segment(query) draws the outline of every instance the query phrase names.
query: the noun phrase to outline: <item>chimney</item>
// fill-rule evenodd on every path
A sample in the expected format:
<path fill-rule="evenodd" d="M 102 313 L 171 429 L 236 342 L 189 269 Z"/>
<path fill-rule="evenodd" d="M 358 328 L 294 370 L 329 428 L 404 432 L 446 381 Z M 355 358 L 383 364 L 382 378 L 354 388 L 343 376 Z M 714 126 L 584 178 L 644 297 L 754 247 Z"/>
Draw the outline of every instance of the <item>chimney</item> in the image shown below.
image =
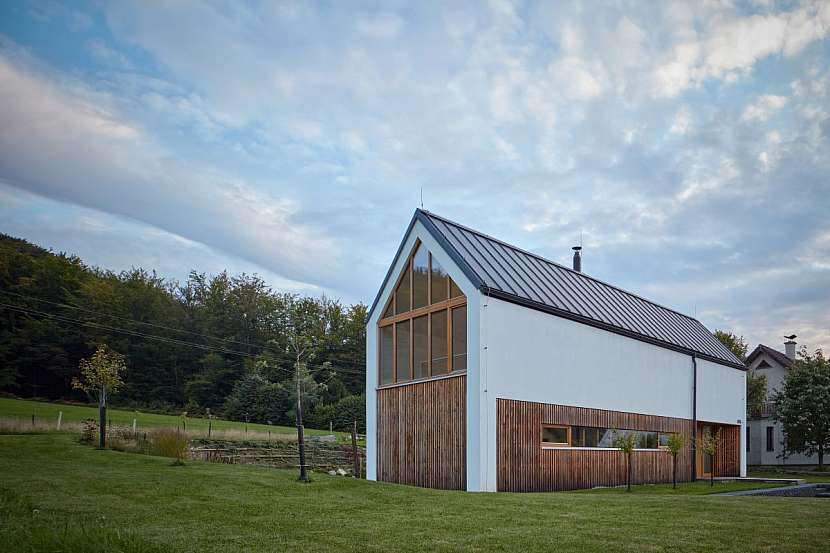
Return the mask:
<path fill-rule="evenodd" d="M 580 246 L 573 246 L 572 249 L 574 250 L 573 261 L 573 271 L 581 272 L 582 267 L 580 250 L 583 248 Z"/>
<path fill-rule="evenodd" d="M 797 344 L 795 340 L 797 336 L 794 334 L 789 336 L 785 336 L 787 340 L 784 345 L 785 345 L 785 355 L 791 359 L 795 359 L 796 351 L 796 346 Z"/>

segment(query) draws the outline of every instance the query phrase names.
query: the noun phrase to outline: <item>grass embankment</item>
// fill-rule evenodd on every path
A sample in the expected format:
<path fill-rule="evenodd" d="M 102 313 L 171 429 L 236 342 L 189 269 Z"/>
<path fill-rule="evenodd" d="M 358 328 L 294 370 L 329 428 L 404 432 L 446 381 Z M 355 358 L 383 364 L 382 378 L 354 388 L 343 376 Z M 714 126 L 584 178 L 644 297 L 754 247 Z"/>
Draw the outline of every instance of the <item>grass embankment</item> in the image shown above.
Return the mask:
<path fill-rule="evenodd" d="M 699 480 L 693 483 L 678 483 L 677 489 L 673 489 L 671 484 L 652 484 L 632 486 L 630 494 L 639 495 L 661 495 L 674 496 L 707 495 L 754 489 L 782 487 L 782 484 L 776 484 L 744 482 L 724 482 L 716 481 L 712 486 L 708 480 Z M 611 488 L 598 488 L 587 490 L 580 490 L 572 493 L 611 494 L 628 494 L 625 487 L 615 487 Z"/>
<path fill-rule="evenodd" d="M 94 406 L 52 403 L 8 398 L 0 398 L 0 419 L 14 420 L 21 425 L 23 430 L 30 426 L 34 414 L 37 431 L 46 431 L 57 429 L 58 412 L 63 412 L 62 425 L 74 430 L 84 419 L 98 419 L 98 409 Z M 296 436 L 296 427 L 290 427 L 248 423 L 245 434 L 246 423 L 213 418 L 211 436 L 229 439 L 262 439 L 279 435 Z M 107 417 L 115 425 L 131 427 L 135 418 L 139 432 L 145 429 L 163 427 L 182 428 L 182 417 L 137 411 L 108 408 Z M 188 434 L 194 437 L 206 436 L 208 431 L 208 418 L 187 417 L 186 424 Z M 313 435 L 329 434 L 323 430 L 306 429 L 307 434 Z"/>
<path fill-rule="evenodd" d="M 830 502 L 819 499 L 695 496 L 633 493 L 476 494 L 421 489 L 315 474 L 312 484 L 299 484 L 293 471 L 190 462 L 186 466 L 172 467 L 169 459 L 99 450 L 77 444 L 71 435 L 0 435 L 0 529 L 6 550 L 19 552 L 142 551 L 201 552 L 250 551 L 335 552 L 366 551 L 582 551 L 587 552 L 640 551 L 781 551 L 794 552 L 825 551 L 830 538 Z"/>

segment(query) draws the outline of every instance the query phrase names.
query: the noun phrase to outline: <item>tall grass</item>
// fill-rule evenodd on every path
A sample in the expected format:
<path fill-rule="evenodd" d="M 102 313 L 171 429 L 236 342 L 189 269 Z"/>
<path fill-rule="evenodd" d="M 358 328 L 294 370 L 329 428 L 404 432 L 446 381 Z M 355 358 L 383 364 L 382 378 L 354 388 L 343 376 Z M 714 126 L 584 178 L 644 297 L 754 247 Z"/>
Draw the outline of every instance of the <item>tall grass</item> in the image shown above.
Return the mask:
<path fill-rule="evenodd" d="M 172 458 L 179 462 L 183 462 L 187 458 L 188 454 L 189 441 L 186 434 L 172 429 L 155 429 L 150 432 L 148 436 L 150 454 L 160 456 Z"/>

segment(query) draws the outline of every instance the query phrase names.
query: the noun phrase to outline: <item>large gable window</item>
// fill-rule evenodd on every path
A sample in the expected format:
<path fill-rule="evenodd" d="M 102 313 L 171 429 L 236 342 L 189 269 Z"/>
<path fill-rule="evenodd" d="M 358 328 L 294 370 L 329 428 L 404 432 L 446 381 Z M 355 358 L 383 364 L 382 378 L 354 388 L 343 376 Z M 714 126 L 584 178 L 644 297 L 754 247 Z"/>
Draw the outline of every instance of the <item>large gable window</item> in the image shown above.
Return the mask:
<path fill-rule="evenodd" d="M 460 289 L 440 264 L 419 241 L 410 256 L 379 322 L 379 385 L 387 385 L 466 371 L 467 366 L 466 335 L 466 298 Z"/>

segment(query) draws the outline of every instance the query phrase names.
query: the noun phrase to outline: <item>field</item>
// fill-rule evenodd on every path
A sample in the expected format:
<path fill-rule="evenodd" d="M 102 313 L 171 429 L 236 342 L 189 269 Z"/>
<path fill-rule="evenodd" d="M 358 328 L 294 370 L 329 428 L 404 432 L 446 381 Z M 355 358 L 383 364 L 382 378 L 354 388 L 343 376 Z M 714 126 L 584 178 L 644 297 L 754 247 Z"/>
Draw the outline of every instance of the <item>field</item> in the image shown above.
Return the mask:
<path fill-rule="evenodd" d="M 587 492 L 544 494 L 476 494 L 419 489 L 316 474 L 311 484 L 299 484 L 293 471 L 192 462 L 173 467 L 169 459 L 94 449 L 77 443 L 72 435 L 55 433 L 39 435 L 0 435 L 0 530 L 7 550 L 16 552 L 145 551 L 155 552 L 304 551 L 596 551 L 741 551 L 824 551 L 830 538 L 830 500 L 692 495 L 652 486 L 652 493 Z"/>
<path fill-rule="evenodd" d="M 98 407 L 70 404 L 61 404 L 6 398 L 0 398 L 0 419 L 14 419 L 25 427 L 31 425 L 33 414 L 40 430 L 56 428 L 59 412 L 63 412 L 62 425 L 77 424 L 86 419 L 98 419 Z M 138 431 L 149 428 L 164 427 L 180 428 L 182 424 L 182 417 L 176 416 L 108 408 L 107 415 L 114 425 L 131 426 L 135 418 Z M 245 423 L 218 419 L 212 419 L 212 436 L 220 435 L 225 438 L 245 437 Z M 247 435 L 252 438 L 283 434 L 296 436 L 296 428 L 249 423 L 247 427 Z M 207 435 L 208 427 L 208 420 L 203 418 L 187 417 L 186 422 L 188 433 L 194 436 Z M 312 435 L 328 434 L 328 431 L 307 429 L 307 434 Z"/>

